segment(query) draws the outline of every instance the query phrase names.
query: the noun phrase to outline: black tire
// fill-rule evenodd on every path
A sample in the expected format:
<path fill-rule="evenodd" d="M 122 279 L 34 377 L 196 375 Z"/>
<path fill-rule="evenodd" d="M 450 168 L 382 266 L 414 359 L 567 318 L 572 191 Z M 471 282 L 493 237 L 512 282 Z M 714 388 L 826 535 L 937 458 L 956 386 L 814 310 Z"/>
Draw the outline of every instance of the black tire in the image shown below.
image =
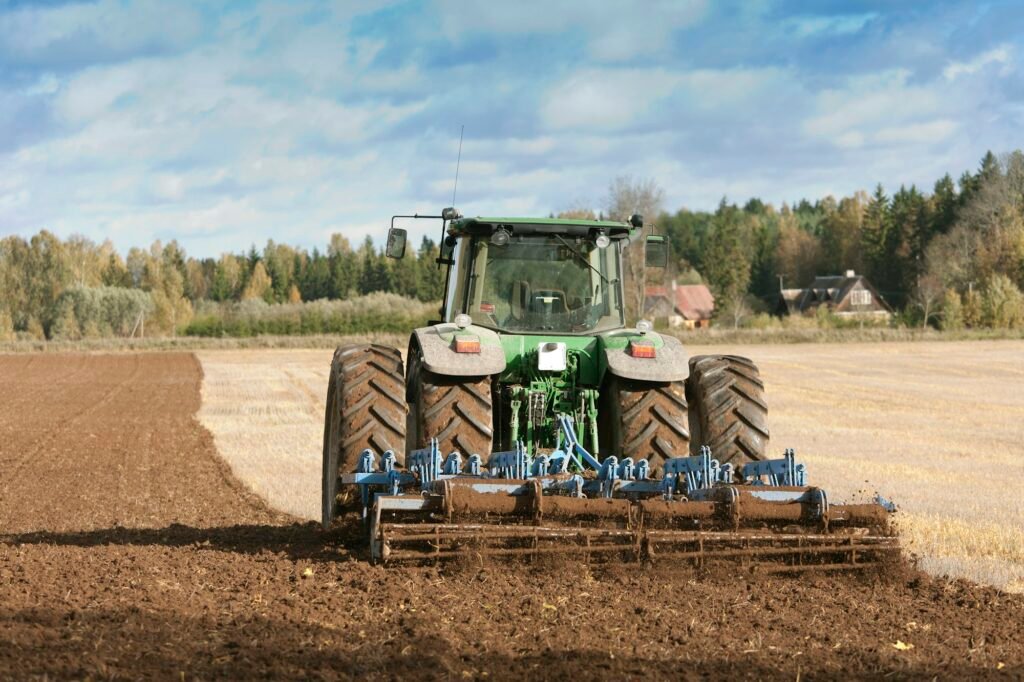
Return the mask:
<path fill-rule="evenodd" d="M 339 347 L 335 352 L 331 367 L 326 405 L 323 447 L 322 502 L 322 523 L 326 529 L 348 503 L 348 497 L 341 499 L 340 474 L 357 469 L 360 453 L 367 448 L 372 449 L 378 457 L 387 450 L 395 451 L 398 463 L 404 462 L 405 449 L 406 405 L 403 399 L 404 381 L 401 355 L 397 349 L 374 344 L 362 344 Z"/>
<path fill-rule="evenodd" d="M 478 453 L 486 463 L 491 453 L 494 435 L 493 428 L 493 404 L 491 376 L 474 377 L 438 375 L 423 368 L 421 358 L 415 355 L 411 361 L 409 396 L 410 421 L 409 448 L 414 449 L 427 447 L 431 438 L 436 438 L 443 457 L 456 450 L 465 458 Z"/>
<path fill-rule="evenodd" d="M 768 455 L 769 434 L 764 386 L 756 366 L 749 358 L 729 355 L 694 356 L 689 361 L 690 375 L 686 382 L 686 391 L 690 406 L 690 424 L 693 454 L 697 455 L 702 444 L 709 446 L 715 459 L 722 463 L 732 463 L 736 468 L 747 462 L 763 460 Z"/>
<path fill-rule="evenodd" d="M 644 458 L 648 459 L 653 474 L 668 458 L 689 456 L 690 432 L 688 426 L 688 407 L 683 382 L 650 382 L 626 379 L 612 376 L 607 385 L 604 413 L 600 421 L 604 423 L 611 452 L 602 451 L 602 455 L 612 454 L 620 458 L 631 457 L 634 461 Z"/>

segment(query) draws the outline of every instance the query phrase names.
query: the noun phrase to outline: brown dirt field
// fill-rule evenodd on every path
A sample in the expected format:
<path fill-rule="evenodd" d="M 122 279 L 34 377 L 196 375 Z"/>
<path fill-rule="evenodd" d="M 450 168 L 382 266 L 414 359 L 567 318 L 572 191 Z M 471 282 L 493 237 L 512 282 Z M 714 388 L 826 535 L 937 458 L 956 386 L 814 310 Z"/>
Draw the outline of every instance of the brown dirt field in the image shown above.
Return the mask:
<path fill-rule="evenodd" d="M 882 578 L 753 579 L 741 574 L 713 578 L 638 566 L 589 570 L 583 565 L 382 569 L 370 566 L 310 525 L 271 511 L 233 479 L 216 455 L 212 438 L 196 421 L 202 370 L 191 354 L 23 355 L 0 358 L 0 678 L 452 678 L 721 678 L 780 679 L 873 678 L 891 673 L 897 679 L 1024 677 L 1024 597 L 901 571 Z"/>

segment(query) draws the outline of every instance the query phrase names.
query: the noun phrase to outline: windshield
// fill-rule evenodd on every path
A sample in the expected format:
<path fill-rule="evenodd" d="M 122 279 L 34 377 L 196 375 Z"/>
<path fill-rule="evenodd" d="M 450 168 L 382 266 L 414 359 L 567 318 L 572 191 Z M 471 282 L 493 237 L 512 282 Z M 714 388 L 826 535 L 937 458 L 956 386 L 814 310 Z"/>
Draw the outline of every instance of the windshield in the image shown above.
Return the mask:
<path fill-rule="evenodd" d="M 508 244 L 501 246 L 493 245 L 487 237 L 473 237 L 464 245 L 463 258 L 470 259 L 466 268 L 461 268 L 454 299 L 457 309 L 471 316 L 475 324 L 511 332 L 536 332 L 581 333 L 623 327 L 622 305 L 619 295 L 619 267 L 617 242 L 601 250 L 590 239 L 556 236 L 512 236 Z"/>

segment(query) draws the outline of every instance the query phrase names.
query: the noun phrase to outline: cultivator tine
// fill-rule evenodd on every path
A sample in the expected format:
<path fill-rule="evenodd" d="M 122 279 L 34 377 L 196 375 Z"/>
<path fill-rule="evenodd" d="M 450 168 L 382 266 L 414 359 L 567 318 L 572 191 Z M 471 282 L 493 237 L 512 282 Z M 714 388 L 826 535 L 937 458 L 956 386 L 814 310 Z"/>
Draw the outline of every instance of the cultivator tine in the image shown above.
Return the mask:
<path fill-rule="evenodd" d="M 648 558 L 658 561 L 670 560 L 689 562 L 695 565 L 703 565 L 707 562 L 721 560 L 759 560 L 758 566 L 768 571 L 797 572 L 801 570 L 826 570 L 829 565 L 865 568 L 878 563 L 888 554 L 899 550 L 895 537 L 852 533 L 837 534 L 763 533 L 745 533 L 700 531 L 692 533 L 650 531 L 647 537 Z"/>
<path fill-rule="evenodd" d="M 899 548 L 894 537 L 864 535 L 826 536 L 773 534 L 742 534 L 707 531 L 648 531 L 625 529 L 519 525 L 386 523 L 377 530 L 377 541 L 384 550 L 378 558 L 387 562 L 420 562 L 464 556 L 503 557 L 532 557 L 555 555 L 596 557 L 616 555 L 642 561 L 699 567 L 720 561 L 754 561 L 766 571 L 826 570 L 831 566 L 847 569 L 871 567 Z"/>
<path fill-rule="evenodd" d="M 787 572 L 860 569 L 877 564 L 899 548 L 887 529 L 892 506 L 880 500 L 873 504 L 833 505 L 822 489 L 806 486 L 806 472 L 789 450 L 782 459 L 746 464 L 738 481 L 729 465 L 719 465 L 706 447 L 699 456 L 670 459 L 664 464 L 662 480 L 649 480 L 646 461 L 605 457 L 588 477 L 563 472 L 559 453 L 532 458 L 520 442 L 511 451 L 495 453 L 485 466 L 475 454 L 467 459 L 456 451 L 443 458 L 435 440 L 428 447 L 409 454 L 411 473 L 398 471 L 386 455 L 378 468 L 371 453 L 364 453 L 359 472 L 342 479 L 360 485 L 363 500 L 373 500 L 368 512 L 373 560 L 385 562 L 436 562 L 463 556 L 522 558 L 556 555 L 662 563 L 699 567 L 725 561 L 745 563 L 766 571 Z M 571 422 L 563 420 L 566 446 L 587 463 L 589 455 L 575 440 Z"/>

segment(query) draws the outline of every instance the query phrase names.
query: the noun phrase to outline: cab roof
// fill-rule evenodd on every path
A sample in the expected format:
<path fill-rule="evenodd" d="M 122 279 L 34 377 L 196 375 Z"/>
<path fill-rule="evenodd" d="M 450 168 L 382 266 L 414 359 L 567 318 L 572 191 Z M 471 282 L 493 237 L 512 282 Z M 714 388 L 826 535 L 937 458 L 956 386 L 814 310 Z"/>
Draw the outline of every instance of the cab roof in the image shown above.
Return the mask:
<path fill-rule="evenodd" d="M 477 217 L 454 219 L 449 225 L 449 232 L 453 234 L 490 234 L 499 226 L 509 227 L 514 234 L 567 234 L 575 236 L 581 236 L 596 232 L 603 232 L 610 237 L 626 237 L 635 229 L 627 222 L 591 220 L 564 218 L 496 217 Z"/>

